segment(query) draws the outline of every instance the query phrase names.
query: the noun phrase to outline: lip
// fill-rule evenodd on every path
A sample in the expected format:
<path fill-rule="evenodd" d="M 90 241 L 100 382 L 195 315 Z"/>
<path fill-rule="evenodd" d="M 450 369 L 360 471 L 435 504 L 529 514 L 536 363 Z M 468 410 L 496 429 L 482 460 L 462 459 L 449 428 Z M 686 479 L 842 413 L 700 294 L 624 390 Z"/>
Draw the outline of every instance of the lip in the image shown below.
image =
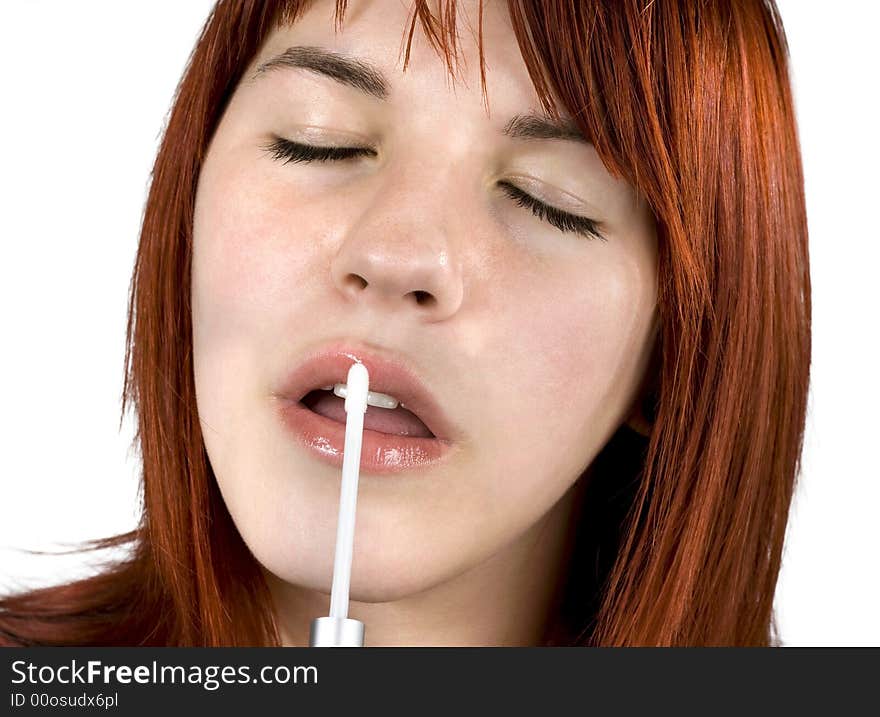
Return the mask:
<path fill-rule="evenodd" d="M 398 359 L 348 345 L 335 345 L 309 355 L 299 366 L 288 375 L 275 395 L 281 420 L 294 437 L 320 459 L 340 469 L 343 461 L 345 425 L 313 412 L 300 403 L 300 399 L 313 390 L 322 386 L 346 381 L 348 370 L 353 362 L 360 361 L 368 368 L 370 390 L 392 395 L 418 416 L 435 437 L 430 438 L 395 435 L 364 429 L 361 456 L 361 471 L 377 473 L 389 473 L 424 467 L 440 462 L 449 456 L 460 434 L 420 378 L 405 364 Z"/>

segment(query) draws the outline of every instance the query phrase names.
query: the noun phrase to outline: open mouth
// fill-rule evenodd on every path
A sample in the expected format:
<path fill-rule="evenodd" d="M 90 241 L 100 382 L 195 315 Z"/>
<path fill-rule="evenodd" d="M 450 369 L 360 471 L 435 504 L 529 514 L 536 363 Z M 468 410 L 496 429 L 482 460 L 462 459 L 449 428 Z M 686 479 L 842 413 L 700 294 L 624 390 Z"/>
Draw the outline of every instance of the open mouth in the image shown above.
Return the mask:
<path fill-rule="evenodd" d="M 364 429 L 394 435 L 427 438 L 434 438 L 435 436 L 417 415 L 398 404 L 392 409 L 369 405 L 364 416 Z M 312 412 L 344 425 L 346 421 L 346 413 L 344 407 L 344 399 L 336 395 L 333 391 L 319 388 L 311 391 L 301 398 L 299 402 Z"/>

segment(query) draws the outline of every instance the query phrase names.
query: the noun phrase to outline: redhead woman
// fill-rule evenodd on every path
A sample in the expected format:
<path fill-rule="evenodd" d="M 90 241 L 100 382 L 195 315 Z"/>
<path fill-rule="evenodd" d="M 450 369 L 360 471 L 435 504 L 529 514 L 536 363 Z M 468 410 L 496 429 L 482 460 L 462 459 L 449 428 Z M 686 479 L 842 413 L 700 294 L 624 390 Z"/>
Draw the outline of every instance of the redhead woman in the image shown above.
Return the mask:
<path fill-rule="evenodd" d="M 572 0 L 423 2 L 219 0 L 203 28 L 180 84 L 155 163 L 131 285 L 124 410 L 135 410 L 142 467 L 143 513 L 137 530 L 96 544 L 130 546 L 128 558 L 89 578 L 0 600 L 0 643 L 19 645 L 307 645 L 310 621 L 328 613 L 345 416 L 333 386 L 353 360 L 364 363 L 392 407 L 366 411 L 348 615 L 365 623 L 367 645 L 774 645 L 772 604 L 804 428 L 810 360 L 810 286 L 802 173 L 783 30 L 774 2 L 676 2 Z"/>

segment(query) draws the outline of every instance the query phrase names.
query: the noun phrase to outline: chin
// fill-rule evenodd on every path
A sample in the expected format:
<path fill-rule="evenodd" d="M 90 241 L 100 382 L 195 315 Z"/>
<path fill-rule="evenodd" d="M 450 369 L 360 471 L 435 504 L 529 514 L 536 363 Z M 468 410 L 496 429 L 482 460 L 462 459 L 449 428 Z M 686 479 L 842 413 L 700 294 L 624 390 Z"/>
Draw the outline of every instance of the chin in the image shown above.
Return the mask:
<path fill-rule="evenodd" d="M 382 555 L 354 556 L 349 595 L 351 601 L 367 603 L 380 603 L 397 601 L 435 587 L 456 573 L 455 569 L 447 570 L 436 561 L 436 553 L 430 562 L 429 556 L 411 552 L 405 555 L 389 551 Z M 329 599 L 332 583 L 334 548 L 327 550 L 321 549 L 322 555 L 311 557 L 302 553 L 296 561 L 288 556 L 274 554 L 264 561 L 255 553 L 262 567 L 276 579 L 290 586 L 325 593 Z"/>

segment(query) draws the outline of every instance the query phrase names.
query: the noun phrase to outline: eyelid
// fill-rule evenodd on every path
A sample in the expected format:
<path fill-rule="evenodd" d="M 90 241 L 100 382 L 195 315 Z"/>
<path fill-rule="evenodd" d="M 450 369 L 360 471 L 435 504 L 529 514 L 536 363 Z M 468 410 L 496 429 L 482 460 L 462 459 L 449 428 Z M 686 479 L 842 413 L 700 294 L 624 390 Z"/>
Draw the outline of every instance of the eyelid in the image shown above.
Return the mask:
<path fill-rule="evenodd" d="M 285 164 L 303 161 L 344 161 L 364 156 L 376 156 L 375 150 L 367 147 L 348 147 L 333 145 L 316 145 L 293 141 L 275 135 L 269 143 L 262 145 L 262 149 L 272 155 L 273 159 L 281 161 Z"/>
<path fill-rule="evenodd" d="M 278 137 L 269 146 L 287 146 L 299 148 L 307 151 L 312 150 L 328 151 L 333 150 L 349 152 L 376 152 L 371 147 L 356 145 L 333 143 L 324 144 L 308 142 L 304 142 Z"/>
<path fill-rule="evenodd" d="M 538 199 L 509 181 L 503 180 L 497 183 L 501 190 L 519 205 L 528 208 L 540 219 L 549 223 L 564 233 L 573 232 L 590 239 L 597 239 L 604 242 L 609 241 L 605 235 L 603 223 L 585 216 L 571 213 L 544 202 Z"/>
<path fill-rule="evenodd" d="M 304 140 L 299 144 L 306 144 L 313 141 L 311 138 L 318 141 L 330 142 L 338 146 L 344 145 L 349 148 L 351 145 L 345 143 L 354 143 L 366 145 L 371 145 L 374 143 L 367 136 L 345 130 L 336 130 L 325 126 L 311 125 L 297 125 L 298 130 L 304 135 Z M 296 143 L 298 143 L 294 140 L 287 140 Z"/>
<path fill-rule="evenodd" d="M 559 187 L 544 180 L 540 180 L 534 177 L 524 174 L 509 174 L 508 176 L 522 181 L 528 185 L 539 187 L 546 187 L 561 195 L 570 202 L 570 207 L 565 209 L 557 206 L 556 208 L 560 211 L 576 214 L 580 212 L 590 213 L 594 210 L 577 196 Z M 521 191 L 529 191 L 523 187 Z"/>

